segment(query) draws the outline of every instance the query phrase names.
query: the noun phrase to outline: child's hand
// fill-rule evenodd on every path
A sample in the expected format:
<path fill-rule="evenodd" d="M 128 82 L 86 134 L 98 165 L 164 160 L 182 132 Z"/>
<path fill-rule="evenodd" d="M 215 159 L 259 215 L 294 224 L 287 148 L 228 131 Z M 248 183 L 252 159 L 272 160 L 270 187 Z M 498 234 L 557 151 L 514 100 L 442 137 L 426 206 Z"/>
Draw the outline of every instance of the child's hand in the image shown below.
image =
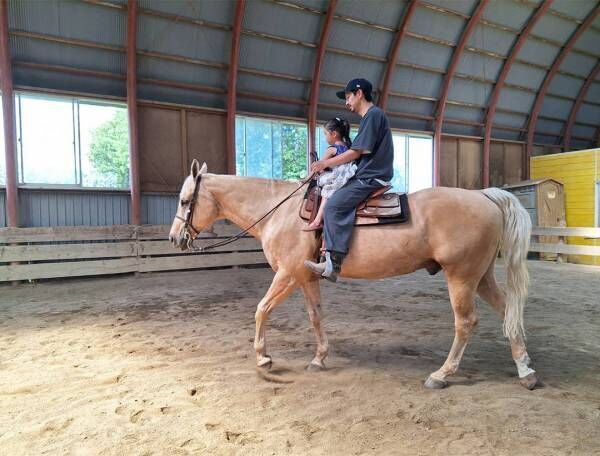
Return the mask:
<path fill-rule="evenodd" d="M 323 160 L 318 160 L 320 161 L 313 162 L 310 169 L 311 173 L 319 173 L 323 171 L 323 170 L 327 168 L 327 166 Z"/>

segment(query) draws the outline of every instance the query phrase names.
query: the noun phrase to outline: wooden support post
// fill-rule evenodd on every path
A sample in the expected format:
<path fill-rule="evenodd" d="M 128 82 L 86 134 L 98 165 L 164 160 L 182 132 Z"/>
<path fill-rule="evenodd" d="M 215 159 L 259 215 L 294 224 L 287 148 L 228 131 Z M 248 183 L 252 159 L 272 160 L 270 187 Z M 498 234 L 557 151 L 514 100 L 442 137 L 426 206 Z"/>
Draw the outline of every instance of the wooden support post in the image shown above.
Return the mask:
<path fill-rule="evenodd" d="M 17 227 L 19 223 L 18 218 L 18 199 L 17 180 L 14 103 L 12 72 L 9 41 L 8 10 L 8 5 L 6 0 L 0 0 L 0 88 L 2 92 L 2 105 L 5 147 L 4 149 L 6 176 L 6 201 L 7 223 L 7 227 Z"/>
<path fill-rule="evenodd" d="M 140 179 L 138 121 L 137 98 L 136 44 L 138 7 L 137 0 L 128 0 L 127 43 L 127 101 L 129 125 L 130 175 L 131 199 L 131 224 L 136 225 L 141 225 L 141 202 Z"/>
<path fill-rule="evenodd" d="M 232 33 L 232 39 L 230 59 L 227 94 L 227 121 L 226 125 L 227 169 L 227 174 L 236 175 L 236 155 L 235 132 L 235 120 L 237 105 L 237 74 L 238 70 L 240 42 L 245 5 L 245 0 L 237 0 L 236 9 Z"/>

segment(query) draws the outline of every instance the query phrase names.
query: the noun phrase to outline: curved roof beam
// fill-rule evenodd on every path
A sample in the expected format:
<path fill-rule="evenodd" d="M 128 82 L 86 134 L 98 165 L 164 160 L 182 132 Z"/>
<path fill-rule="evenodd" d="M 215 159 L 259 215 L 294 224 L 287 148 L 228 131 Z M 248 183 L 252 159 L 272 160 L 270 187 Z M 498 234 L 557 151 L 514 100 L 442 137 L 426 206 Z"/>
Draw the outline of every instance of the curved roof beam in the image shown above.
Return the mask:
<path fill-rule="evenodd" d="M 490 0 L 480 0 L 474 12 L 468 21 L 466 26 L 454 51 L 452 57 L 445 75 L 442 87 L 438 101 L 437 111 L 435 117 L 434 150 L 434 185 L 438 186 L 440 183 L 440 171 L 441 143 L 442 127 L 444 120 L 445 109 L 448 97 L 451 82 L 465 49 L 466 45 L 482 16 L 483 12 L 489 1 Z"/>
<path fill-rule="evenodd" d="M 571 111 L 565 128 L 564 143 L 564 150 L 567 151 L 570 149 L 572 130 L 574 124 L 581 105 L 590 87 L 600 72 L 600 60 L 599 60 L 588 76 L 579 92 Z"/>
<path fill-rule="evenodd" d="M 483 154 L 483 187 L 486 188 L 490 186 L 490 172 L 489 168 L 490 158 L 490 147 L 492 128 L 500 93 L 519 52 L 529 36 L 532 30 L 539 20 L 551 6 L 554 0 L 545 0 L 537 9 L 528 21 L 519 35 L 503 65 L 501 72 L 497 80 L 491 95 L 485 120 L 485 124 Z"/>
<path fill-rule="evenodd" d="M 600 12 L 600 2 L 587 16 L 585 20 L 580 24 L 564 46 L 554 61 L 543 82 L 538 93 L 532 109 L 527 128 L 526 156 L 523 168 L 525 172 L 525 178 L 529 177 L 530 158 L 532 154 L 535 131 L 538 118 L 545 96 L 552 80 L 564 60 L 574 45 L 580 37 L 592 24 Z"/>
<path fill-rule="evenodd" d="M 227 159 L 227 170 L 228 174 L 236 174 L 235 125 L 235 121 L 237 94 L 237 78 L 239 59 L 240 41 L 245 5 L 245 0 L 237 0 L 233 26 L 232 31 L 232 40 L 230 58 L 227 93 L 227 112 L 226 135 Z"/>
<path fill-rule="evenodd" d="M 393 45 L 389 56 L 386 70 L 381 91 L 379 97 L 379 106 L 382 110 L 386 110 L 389 93 L 389 90 L 396 66 L 396 63 L 400 47 L 406 34 L 411 19 L 420 1 L 421 0 L 412 0 L 405 13 L 402 19 L 401 24 L 396 33 Z"/>
<path fill-rule="evenodd" d="M 127 9 L 127 46 L 126 50 L 127 66 L 126 85 L 128 118 L 129 124 L 129 146 L 130 168 L 131 204 L 131 224 L 136 225 L 141 225 L 140 161 L 138 120 L 137 87 L 137 66 L 136 53 L 138 14 L 138 4 L 137 0 L 128 0 Z"/>
<path fill-rule="evenodd" d="M 320 76 L 328 40 L 334 16 L 334 12 L 337 5 L 337 0 L 331 0 L 327 11 L 317 51 L 310 92 L 308 111 L 308 163 L 312 162 L 311 152 L 316 150 L 317 141 L 316 140 L 316 129 L 320 81 Z"/>

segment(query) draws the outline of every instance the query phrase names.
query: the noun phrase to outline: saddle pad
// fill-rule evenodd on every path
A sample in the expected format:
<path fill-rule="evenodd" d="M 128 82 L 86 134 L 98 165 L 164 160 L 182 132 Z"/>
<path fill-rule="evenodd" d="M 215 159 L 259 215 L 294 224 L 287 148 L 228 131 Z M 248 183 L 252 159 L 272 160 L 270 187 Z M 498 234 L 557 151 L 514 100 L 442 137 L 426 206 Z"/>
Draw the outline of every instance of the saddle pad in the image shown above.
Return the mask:
<path fill-rule="evenodd" d="M 409 210 L 407 193 L 392 193 L 382 195 L 381 197 L 368 200 L 364 206 L 358 209 L 356 215 L 355 226 L 392 224 L 401 223 L 406 223 L 409 219 Z"/>

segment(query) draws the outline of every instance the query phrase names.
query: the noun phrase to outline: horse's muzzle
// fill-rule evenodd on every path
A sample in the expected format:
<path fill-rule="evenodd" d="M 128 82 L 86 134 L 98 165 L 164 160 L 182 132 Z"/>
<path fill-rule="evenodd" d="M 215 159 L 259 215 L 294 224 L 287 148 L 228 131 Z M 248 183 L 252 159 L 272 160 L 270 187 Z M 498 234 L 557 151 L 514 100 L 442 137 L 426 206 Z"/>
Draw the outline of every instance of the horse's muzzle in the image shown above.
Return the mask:
<path fill-rule="evenodd" d="M 184 245 L 183 239 L 181 236 L 175 235 L 171 235 L 170 233 L 169 238 L 169 240 L 175 248 L 182 248 L 183 243 Z"/>

